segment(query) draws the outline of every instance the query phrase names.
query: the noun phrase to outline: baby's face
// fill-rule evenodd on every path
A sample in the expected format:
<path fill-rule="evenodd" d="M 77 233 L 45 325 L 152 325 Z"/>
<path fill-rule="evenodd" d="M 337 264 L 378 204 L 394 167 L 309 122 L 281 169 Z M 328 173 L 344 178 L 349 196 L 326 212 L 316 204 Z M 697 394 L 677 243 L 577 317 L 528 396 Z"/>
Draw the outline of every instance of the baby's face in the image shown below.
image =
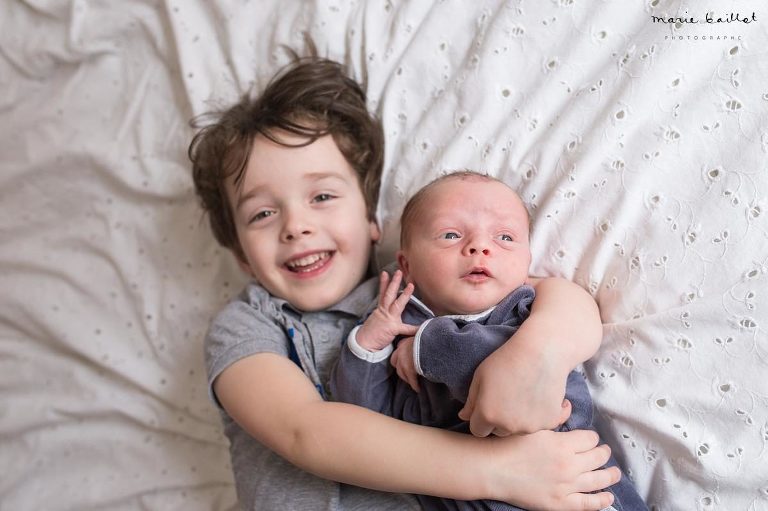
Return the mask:
<path fill-rule="evenodd" d="M 409 240 L 399 254 L 399 261 L 407 280 L 415 284 L 417 296 L 437 315 L 479 313 L 494 305 L 526 281 L 531 260 L 527 211 L 517 194 L 504 184 L 496 181 L 473 178 L 466 179 L 454 178 L 437 184 L 423 202 L 417 224 L 411 228 Z"/>

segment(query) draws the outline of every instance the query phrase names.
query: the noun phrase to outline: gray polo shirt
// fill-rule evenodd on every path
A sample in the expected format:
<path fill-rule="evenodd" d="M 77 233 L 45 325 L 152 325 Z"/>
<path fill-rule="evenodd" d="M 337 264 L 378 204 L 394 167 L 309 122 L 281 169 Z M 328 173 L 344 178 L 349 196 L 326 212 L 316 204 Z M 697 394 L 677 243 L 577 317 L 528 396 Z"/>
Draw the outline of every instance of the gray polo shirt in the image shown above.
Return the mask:
<path fill-rule="evenodd" d="M 238 360 L 259 353 L 268 352 L 289 357 L 292 338 L 301 367 L 313 383 L 327 395 L 330 370 L 340 351 L 340 339 L 345 339 L 350 330 L 376 301 L 378 280 L 374 278 L 363 283 L 337 304 L 324 311 L 307 313 L 296 310 L 284 300 L 275 298 L 255 283 L 251 283 L 213 319 L 205 341 L 205 356 L 210 394 L 219 407 L 226 435 L 230 441 L 230 452 L 238 497 L 242 508 L 246 510 L 393 510 L 421 509 L 412 496 L 386 493 L 333 482 L 319 478 L 292 465 L 258 442 L 240 427 L 218 404 L 213 391 L 213 382 L 222 371 Z"/>

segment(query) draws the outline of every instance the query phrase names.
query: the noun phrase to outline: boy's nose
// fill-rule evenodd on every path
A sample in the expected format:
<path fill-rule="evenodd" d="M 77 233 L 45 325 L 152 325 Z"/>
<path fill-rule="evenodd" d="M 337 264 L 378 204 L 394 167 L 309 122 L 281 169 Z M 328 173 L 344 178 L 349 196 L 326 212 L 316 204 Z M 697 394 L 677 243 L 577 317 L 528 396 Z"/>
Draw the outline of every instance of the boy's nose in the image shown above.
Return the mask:
<path fill-rule="evenodd" d="M 306 215 L 300 215 L 293 213 L 286 213 L 282 231 L 281 234 L 281 239 L 284 241 L 293 241 L 304 236 L 310 235 L 313 231 L 312 225 Z"/>
<path fill-rule="evenodd" d="M 286 241 L 292 241 L 301 237 L 311 234 L 311 231 L 307 229 L 291 231 L 285 231 L 283 238 Z"/>

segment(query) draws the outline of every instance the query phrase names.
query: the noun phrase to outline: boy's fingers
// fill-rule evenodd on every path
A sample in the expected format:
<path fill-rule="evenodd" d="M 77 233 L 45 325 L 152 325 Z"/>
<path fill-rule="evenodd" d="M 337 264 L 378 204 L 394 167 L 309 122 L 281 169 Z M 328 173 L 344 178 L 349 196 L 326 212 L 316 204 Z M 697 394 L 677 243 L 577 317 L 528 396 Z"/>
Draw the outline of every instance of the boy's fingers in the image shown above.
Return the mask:
<path fill-rule="evenodd" d="M 567 421 L 570 416 L 572 412 L 572 404 L 568 399 L 564 399 L 562 405 L 561 411 L 561 415 L 558 420 L 558 425 L 562 425 Z"/>
<path fill-rule="evenodd" d="M 465 421 L 470 421 L 472 415 L 474 411 L 474 404 L 476 397 L 477 390 L 477 386 L 470 384 L 470 386 L 467 399 L 463 408 L 458 413 L 459 418 Z"/>
<path fill-rule="evenodd" d="M 480 413 L 475 414 L 475 404 L 479 390 L 479 386 L 473 381 L 470 385 L 467 401 L 458 415 L 461 419 L 469 422 L 470 431 L 474 436 L 481 437 L 486 437 L 493 432 L 494 426 L 484 419 Z"/>
<path fill-rule="evenodd" d="M 569 507 L 573 509 L 588 511 L 605 509 L 613 503 L 615 497 L 609 492 L 603 492 L 594 494 L 586 493 L 579 493 L 573 494 L 568 497 L 570 503 Z"/>
<path fill-rule="evenodd" d="M 407 336 L 413 336 L 418 332 L 419 326 L 415 325 L 412 325 L 403 323 L 399 332 L 400 335 Z"/>
<path fill-rule="evenodd" d="M 609 460 L 611 451 L 609 445 L 603 444 L 584 452 L 577 454 L 577 465 L 574 466 L 580 473 L 573 491 L 589 493 L 602 490 L 618 482 L 621 477 L 621 471 L 616 467 L 604 467 Z"/>
<path fill-rule="evenodd" d="M 484 420 L 476 418 L 470 421 L 470 431 L 474 436 L 479 437 L 486 437 L 490 435 L 494 428 L 490 423 Z"/>
<path fill-rule="evenodd" d="M 584 472 L 595 470 L 606 464 L 610 458 L 611 449 L 607 444 L 603 444 L 586 452 L 577 454 L 580 463 L 579 466 Z"/>
<path fill-rule="evenodd" d="M 504 428 L 498 427 L 497 427 L 492 430 L 491 434 L 495 436 L 502 437 L 506 437 L 511 435 L 510 431 Z"/>
<path fill-rule="evenodd" d="M 580 475 L 577 482 L 576 491 L 580 492 L 589 493 L 603 490 L 617 483 L 621 478 L 621 471 L 616 467 L 606 467 L 608 468 L 586 472 Z"/>
<path fill-rule="evenodd" d="M 589 430 L 575 430 L 564 433 L 570 436 L 572 441 L 571 447 L 575 453 L 589 453 L 598 445 L 599 437 L 596 432 Z M 596 465 L 591 468 L 596 468 L 602 464 L 602 463 Z"/>

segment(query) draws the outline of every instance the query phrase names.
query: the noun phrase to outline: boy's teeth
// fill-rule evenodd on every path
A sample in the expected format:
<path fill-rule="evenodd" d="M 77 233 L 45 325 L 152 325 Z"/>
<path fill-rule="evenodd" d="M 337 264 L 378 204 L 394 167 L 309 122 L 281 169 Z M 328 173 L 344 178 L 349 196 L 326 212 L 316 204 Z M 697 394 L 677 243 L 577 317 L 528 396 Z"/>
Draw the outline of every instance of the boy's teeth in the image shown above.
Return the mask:
<path fill-rule="evenodd" d="M 302 258 L 289 261 L 285 264 L 291 269 L 296 270 L 300 270 L 308 267 L 313 265 L 318 262 L 328 257 L 328 252 L 323 252 L 310 255 Z"/>

